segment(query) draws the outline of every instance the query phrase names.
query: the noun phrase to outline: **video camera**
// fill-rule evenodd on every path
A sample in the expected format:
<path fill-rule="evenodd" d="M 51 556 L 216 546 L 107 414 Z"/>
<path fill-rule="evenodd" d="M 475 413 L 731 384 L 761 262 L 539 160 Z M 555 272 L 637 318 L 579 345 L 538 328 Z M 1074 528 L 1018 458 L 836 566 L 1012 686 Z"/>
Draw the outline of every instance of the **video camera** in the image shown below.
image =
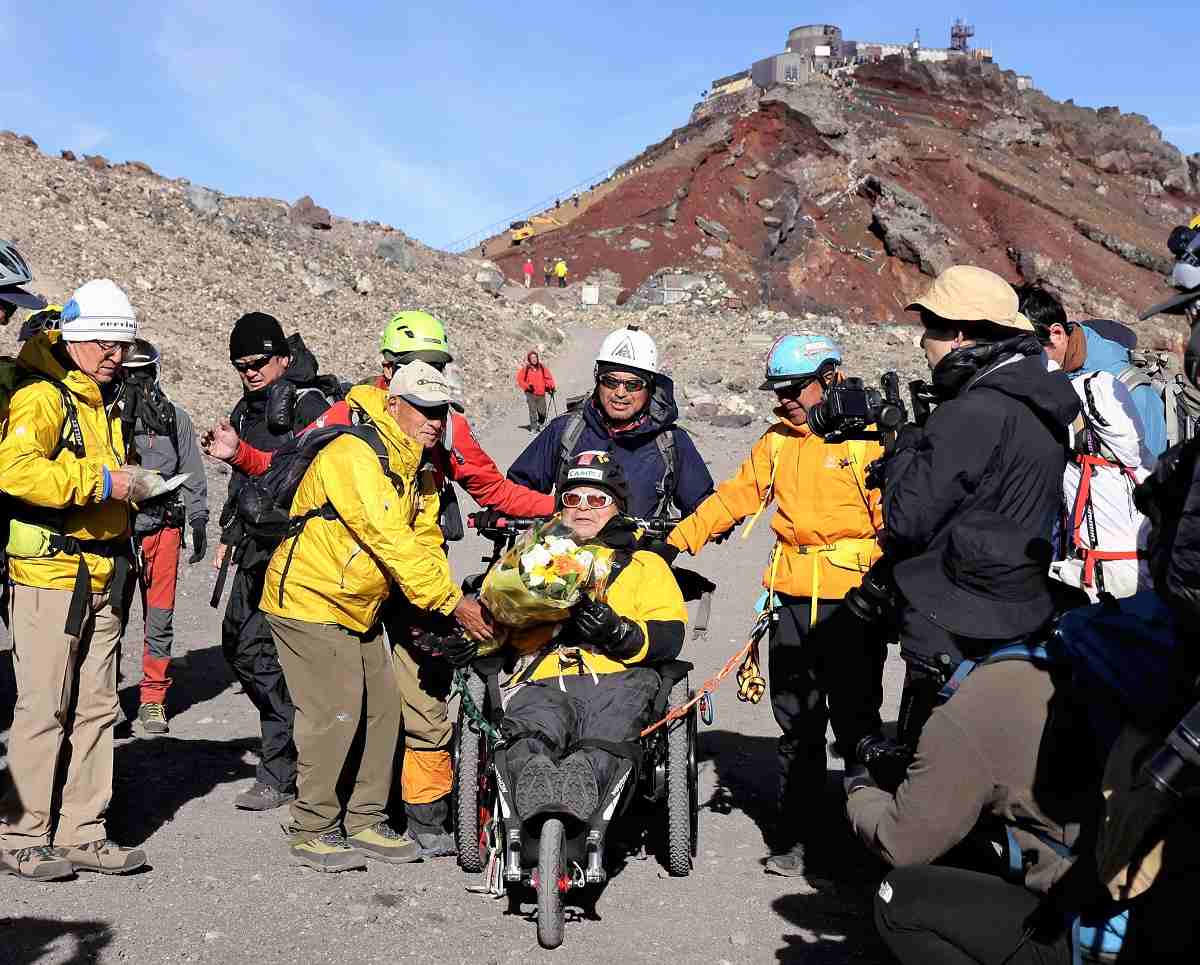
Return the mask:
<path fill-rule="evenodd" d="M 861 439 L 878 440 L 886 434 L 895 432 L 908 418 L 907 410 L 899 392 L 899 378 L 896 372 L 888 371 L 879 378 L 882 391 L 867 386 L 861 378 L 849 377 L 826 389 L 823 400 L 808 412 L 808 426 L 814 433 L 831 443 Z"/>

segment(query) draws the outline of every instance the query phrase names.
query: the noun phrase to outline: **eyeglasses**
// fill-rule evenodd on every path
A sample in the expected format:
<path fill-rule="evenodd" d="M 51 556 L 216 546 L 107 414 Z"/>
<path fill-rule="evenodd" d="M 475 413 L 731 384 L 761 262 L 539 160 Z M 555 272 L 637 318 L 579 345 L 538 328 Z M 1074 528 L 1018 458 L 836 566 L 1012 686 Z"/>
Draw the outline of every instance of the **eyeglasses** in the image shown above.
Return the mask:
<path fill-rule="evenodd" d="M 599 378 L 599 383 L 609 390 L 616 390 L 622 387 L 629 393 L 634 393 L 639 392 L 646 388 L 648 382 L 644 379 L 639 378 L 627 379 L 619 379 L 610 375 L 604 375 Z"/>
<path fill-rule="evenodd" d="M 251 371 L 259 371 L 269 363 L 274 356 L 269 355 L 263 355 L 244 361 L 233 361 L 232 364 L 236 371 L 242 374 Z"/>
<path fill-rule="evenodd" d="M 95 343 L 103 356 L 108 357 L 122 357 L 126 354 L 130 347 L 130 343 L 123 342 L 97 341 Z"/>
<path fill-rule="evenodd" d="M 568 491 L 561 494 L 562 505 L 567 508 L 579 508 L 585 500 L 589 509 L 602 509 L 612 504 L 614 500 L 613 495 L 602 492 L 590 492 L 586 494 L 576 491 Z"/>

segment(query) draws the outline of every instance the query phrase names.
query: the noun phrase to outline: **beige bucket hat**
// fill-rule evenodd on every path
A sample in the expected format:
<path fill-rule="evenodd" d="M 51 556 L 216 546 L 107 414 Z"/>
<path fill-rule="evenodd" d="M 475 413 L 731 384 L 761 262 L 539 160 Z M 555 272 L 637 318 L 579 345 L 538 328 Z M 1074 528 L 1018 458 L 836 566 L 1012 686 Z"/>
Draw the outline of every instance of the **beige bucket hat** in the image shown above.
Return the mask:
<path fill-rule="evenodd" d="M 1018 311 L 1018 297 L 1012 286 L 1000 276 L 984 268 L 964 265 L 951 267 L 941 272 L 922 295 L 906 306 L 906 310 L 924 308 L 941 318 L 953 321 L 988 321 L 1000 326 L 1033 333 L 1035 328 L 1028 318 Z"/>

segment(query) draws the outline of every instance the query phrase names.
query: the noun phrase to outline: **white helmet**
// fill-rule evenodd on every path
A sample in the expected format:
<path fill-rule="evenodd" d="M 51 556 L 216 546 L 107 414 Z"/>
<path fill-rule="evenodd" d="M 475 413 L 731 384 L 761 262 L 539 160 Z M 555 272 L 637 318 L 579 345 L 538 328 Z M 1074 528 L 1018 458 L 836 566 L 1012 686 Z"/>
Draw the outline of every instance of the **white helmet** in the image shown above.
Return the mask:
<path fill-rule="evenodd" d="M 612 332 L 604 340 L 596 359 L 597 365 L 607 363 L 622 369 L 639 370 L 655 376 L 659 371 L 657 347 L 652 337 L 635 326 L 629 326 Z"/>

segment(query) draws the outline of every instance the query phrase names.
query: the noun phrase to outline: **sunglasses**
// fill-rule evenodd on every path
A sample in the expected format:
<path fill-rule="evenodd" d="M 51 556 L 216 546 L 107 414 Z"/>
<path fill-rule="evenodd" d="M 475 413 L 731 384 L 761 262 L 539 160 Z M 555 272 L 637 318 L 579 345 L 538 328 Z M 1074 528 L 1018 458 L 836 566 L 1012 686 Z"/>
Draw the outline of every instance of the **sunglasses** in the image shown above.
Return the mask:
<path fill-rule="evenodd" d="M 242 374 L 251 371 L 259 371 L 270 362 L 273 356 L 269 355 L 264 355 L 245 361 L 233 361 L 232 364 L 236 371 Z"/>
<path fill-rule="evenodd" d="M 624 387 L 627 392 L 632 393 L 640 392 L 647 387 L 647 380 L 638 378 L 628 379 L 619 379 L 610 375 L 604 375 L 599 378 L 599 383 L 608 389 L 615 390 Z"/>
<path fill-rule="evenodd" d="M 601 492 L 584 494 L 576 491 L 563 492 L 561 497 L 562 505 L 567 508 L 577 508 L 583 505 L 586 498 L 587 507 L 591 509 L 602 509 L 612 504 L 614 500 L 611 494 Z"/>

